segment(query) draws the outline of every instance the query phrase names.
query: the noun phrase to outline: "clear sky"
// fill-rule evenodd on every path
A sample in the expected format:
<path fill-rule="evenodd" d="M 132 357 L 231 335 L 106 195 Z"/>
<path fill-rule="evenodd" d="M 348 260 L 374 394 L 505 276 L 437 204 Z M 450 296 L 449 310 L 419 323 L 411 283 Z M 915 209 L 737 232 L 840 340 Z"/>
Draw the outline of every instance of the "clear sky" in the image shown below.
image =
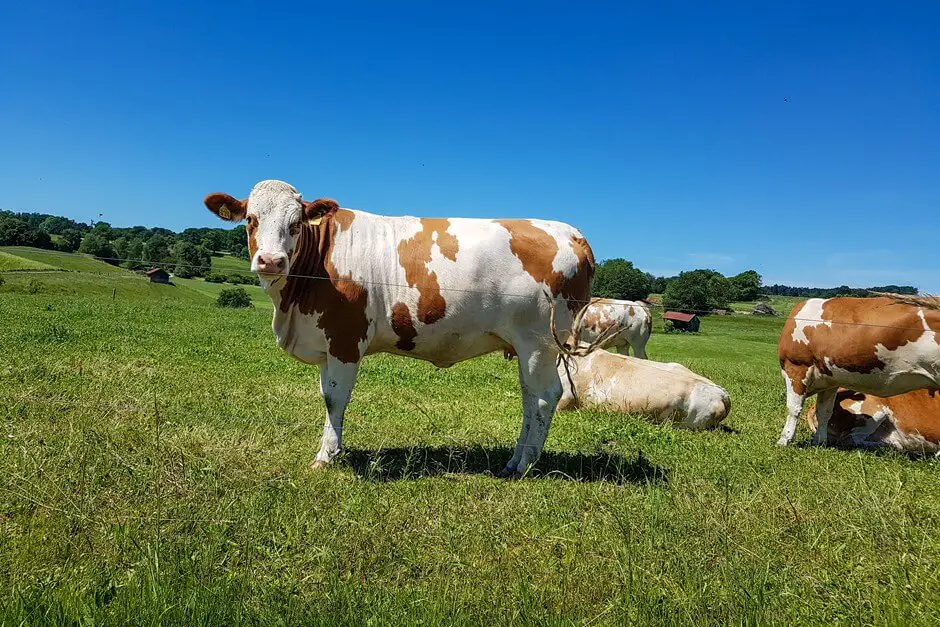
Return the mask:
<path fill-rule="evenodd" d="M 656 275 L 707 266 L 729 274 L 755 267 L 768 282 L 823 286 L 907 283 L 940 293 L 940 2 L 669 2 L 565 3 L 333 2 L 322 4 L 155 2 L 96 3 L 35 1 L 4 4 L 0 11 L 0 208 L 61 214 L 85 221 L 99 216 L 117 226 L 140 224 L 173 228 L 220 224 L 200 203 L 206 192 L 224 191 L 243 197 L 258 180 L 277 177 L 295 185 L 308 199 L 329 195 L 345 206 L 381 213 L 428 216 L 535 217 L 564 220 L 582 229 L 599 258 L 624 257 Z"/>

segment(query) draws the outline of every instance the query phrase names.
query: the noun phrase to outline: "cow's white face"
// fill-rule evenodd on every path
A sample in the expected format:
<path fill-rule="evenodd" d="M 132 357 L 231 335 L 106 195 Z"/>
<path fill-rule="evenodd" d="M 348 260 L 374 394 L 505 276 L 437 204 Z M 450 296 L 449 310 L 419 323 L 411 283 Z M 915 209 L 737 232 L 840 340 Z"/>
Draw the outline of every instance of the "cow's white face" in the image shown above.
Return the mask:
<path fill-rule="evenodd" d="M 227 194 L 219 193 L 211 194 L 205 198 L 205 205 L 222 219 L 235 222 L 245 219 L 251 265 L 251 270 L 257 273 L 269 284 L 276 284 L 290 272 L 290 259 L 296 245 L 301 222 L 305 217 L 305 203 L 294 187 L 282 181 L 267 180 L 256 184 L 247 200 L 239 200 Z"/>
<path fill-rule="evenodd" d="M 268 180 L 256 185 L 249 196 L 247 208 L 247 228 L 251 261 L 251 270 L 260 274 L 271 283 L 289 273 L 291 256 L 295 248 L 296 240 L 304 214 L 301 194 L 288 184 L 280 181 Z"/>

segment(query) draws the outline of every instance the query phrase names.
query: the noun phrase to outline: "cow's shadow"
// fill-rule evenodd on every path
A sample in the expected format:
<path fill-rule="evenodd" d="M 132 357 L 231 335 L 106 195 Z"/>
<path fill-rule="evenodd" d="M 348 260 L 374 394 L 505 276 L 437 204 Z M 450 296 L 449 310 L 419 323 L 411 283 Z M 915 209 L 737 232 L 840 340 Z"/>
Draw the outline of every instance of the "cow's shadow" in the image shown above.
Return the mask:
<path fill-rule="evenodd" d="M 357 475 L 364 480 L 381 482 L 409 480 L 446 475 L 498 475 L 514 451 L 508 447 L 481 447 L 440 446 L 436 447 L 388 448 L 377 450 L 346 450 L 342 462 L 351 466 Z M 619 484 L 665 484 L 669 482 L 668 470 L 649 461 L 640 450 L 635 457 L 627 457 L 614 453 L 601 452 L 591 455 L 575 453 L 544 451 L 534 469 L 530 470 L 525 479 L 550 479 L 586 482 L 603 481 Z"/>

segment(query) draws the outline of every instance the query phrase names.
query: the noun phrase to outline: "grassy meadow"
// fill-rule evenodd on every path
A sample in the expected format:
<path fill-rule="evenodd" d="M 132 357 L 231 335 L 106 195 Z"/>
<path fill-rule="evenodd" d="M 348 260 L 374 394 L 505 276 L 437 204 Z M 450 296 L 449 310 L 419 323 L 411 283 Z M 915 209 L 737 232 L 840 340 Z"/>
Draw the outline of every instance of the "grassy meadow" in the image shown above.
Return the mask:
<path fill-rule="evenodd" d="M 277 348 L 270 330 L 270 308 L 230 310 L 215 308 L 213 294 L 181 280 L 174 286 L 154 285 L 119 268 L 95 274 L 1 270 L 0 303 L 4 324 L 0 326 L 0 624 L 48 623 L 221 624 L 506 624 L 727 624 L 832 623 L 908 625 L 940 623 L 940 466 L 935 462 L 890 455 L 774 445 L 785 415 L 784 390 L 774 358 L 782 318 L 707 316 L 698 335 L 655 333 L 648 348 L 652 360 L 679 361 L 727 388 L 733 400 L 728 432 L 691 433 L 612 413 L 586 411 L 557 414 L 534 476 L 516 482 L 494 478 L 510 455 L 522 418 L 515 365 L 494 354 L 444 370 L 405 357 L 375 356 L 364 361 L 344 426 L 345 455 L 332 468 L 314 473 L 306 467 L 318 448 L 324 413 L 315 368 L 298 363 Z M 10 255 L 72 271 L 95 260 L 4 248 L 0 264 Z"/>

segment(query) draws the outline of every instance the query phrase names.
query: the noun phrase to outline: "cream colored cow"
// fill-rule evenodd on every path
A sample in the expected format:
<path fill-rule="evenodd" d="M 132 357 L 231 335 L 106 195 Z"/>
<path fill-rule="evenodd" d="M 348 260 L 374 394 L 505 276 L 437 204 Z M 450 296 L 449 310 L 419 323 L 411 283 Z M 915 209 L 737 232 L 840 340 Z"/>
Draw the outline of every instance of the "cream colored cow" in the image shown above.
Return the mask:
<path fill-rule="evenodd" d="M 627 413 L 645 414 L 658 422 L 673 422 L 677 426 L 692 430 L 713 428 L 726 418 L 730 410 L 730 399 L 726 390 L 678 363 L 661 363 L 603 351 L 598 351 L 583 357 L 573 357 L 559 362 L 558 369 L 563 388 L 563 394 L 558 406 L 559 411 L 580 408 L 598 408 Z"/>

